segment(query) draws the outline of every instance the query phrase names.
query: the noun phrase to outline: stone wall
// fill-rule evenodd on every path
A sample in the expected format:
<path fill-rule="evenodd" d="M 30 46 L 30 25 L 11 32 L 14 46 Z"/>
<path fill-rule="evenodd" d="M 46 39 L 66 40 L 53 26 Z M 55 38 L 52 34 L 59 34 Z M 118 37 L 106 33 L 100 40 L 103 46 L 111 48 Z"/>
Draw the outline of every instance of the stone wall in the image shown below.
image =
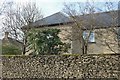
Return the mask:
<path fill-rule="evenodd" d="M 116 78 L 116 80 L 120 79 L 119 74 L 120 76 L 120 68 L 119 70 L 120 64 L 120 55 L 83 55 L 85 56 L 77 55 L 43 55 L 39 56 L 2 56 L 2 77 L 5 78 L 25 78 L 74 78 L 79 79 L 88 78 Z M 96 80 L 98 79 L 94 79 Z"/>

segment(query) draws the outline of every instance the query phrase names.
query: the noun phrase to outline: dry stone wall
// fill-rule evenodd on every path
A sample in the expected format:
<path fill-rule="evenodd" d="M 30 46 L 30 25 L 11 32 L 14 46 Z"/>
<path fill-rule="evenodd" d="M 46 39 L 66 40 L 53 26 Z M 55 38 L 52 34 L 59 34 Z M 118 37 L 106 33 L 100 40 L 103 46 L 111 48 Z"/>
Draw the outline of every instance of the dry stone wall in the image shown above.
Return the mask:
<path fill-rule="evenodd" d="M 75 55 L 43 55 L 39 56 L 2 56 L 2 78 L 6 79 L 16 78 L 20 79 L 23 78 L 28 79 L 35 78 L 39 79 L 44 78 L 48 78 L 52 79 L 54 78 L 63 80 L 61 78 L 77 79 L 92 78 L 92 79 L 95 78 L 94 80 L 97 80 L 97 78 L 108 78 L 110 79 L 111 78 L 115 80 L 119 80 L 120 78 L 120 55 L 85 55 L 81 56 Z"/>

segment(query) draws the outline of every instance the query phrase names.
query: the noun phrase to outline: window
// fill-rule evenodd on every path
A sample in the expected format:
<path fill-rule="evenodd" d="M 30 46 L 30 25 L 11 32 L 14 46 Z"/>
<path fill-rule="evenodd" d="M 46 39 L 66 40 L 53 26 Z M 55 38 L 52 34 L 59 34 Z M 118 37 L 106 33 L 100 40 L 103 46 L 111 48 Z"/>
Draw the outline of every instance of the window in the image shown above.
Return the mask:
<path fill-rule="evenodd" d="M 95 42 L 95 33 L 93 32 L 90 33 L 89 42 Z M 86 39 L 89 35 L 89 33 L 85 31 L 83 33 L 83 38 Z"/>

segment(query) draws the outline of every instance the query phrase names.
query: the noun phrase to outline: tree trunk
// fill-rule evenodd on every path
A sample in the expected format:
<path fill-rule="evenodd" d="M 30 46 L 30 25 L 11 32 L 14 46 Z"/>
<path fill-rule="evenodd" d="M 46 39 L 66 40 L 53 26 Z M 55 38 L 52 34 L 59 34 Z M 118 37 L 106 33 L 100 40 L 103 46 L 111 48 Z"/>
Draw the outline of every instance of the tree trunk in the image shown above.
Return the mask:
<path fill-rule="evenodd" d="M 26 51 L 27 40 L 27 36 L 26 33 L 23 41 L 23 55 L 25 55 Z"/>
<path fill-rule="evenodd" d="M 85 54 L 87 54 L 87 50 L 88 48 L 87 44 L 85 44 Z"/>

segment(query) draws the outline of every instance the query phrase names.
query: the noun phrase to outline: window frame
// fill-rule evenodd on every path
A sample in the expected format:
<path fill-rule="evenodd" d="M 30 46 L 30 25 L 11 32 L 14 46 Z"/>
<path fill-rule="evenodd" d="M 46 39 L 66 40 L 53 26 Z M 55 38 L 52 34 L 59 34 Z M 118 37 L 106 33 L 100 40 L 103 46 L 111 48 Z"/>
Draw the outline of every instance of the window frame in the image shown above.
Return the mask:
<path fill-rule="evenodd" d="M 84 31 L 83 32 L 83 39 L 87 38 L 85 36 L 89 37 L 87 36 L 90 34 L 88 43 L 96 43 L 95 34 L 95 32 L 93 31 L 89 33 L 90 32 Z M 92 35 L 92 39 L 91 37 Z M 90 38 L 91 38 L 91 39 L 90 40 Z"/>

